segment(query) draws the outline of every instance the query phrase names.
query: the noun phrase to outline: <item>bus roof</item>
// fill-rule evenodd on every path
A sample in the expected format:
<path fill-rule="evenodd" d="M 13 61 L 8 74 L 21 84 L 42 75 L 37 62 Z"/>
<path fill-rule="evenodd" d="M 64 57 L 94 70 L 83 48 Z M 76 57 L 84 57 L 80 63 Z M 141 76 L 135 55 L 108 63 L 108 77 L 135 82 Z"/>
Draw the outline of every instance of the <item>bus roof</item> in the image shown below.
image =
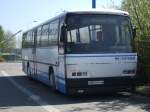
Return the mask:
<path fill-rule="evenodd" d="M 74 10 L 66 11 L 66 13 L 93 13 L 104 14 L 108 14 L 121 15 L 129 15 L 129 13 L 125 11 L 112 9 L 92 9 L 88 10 Z"/>
<path fill-rule="evenodd" d="M 76 10 L 62 11 L 64 12 L 60 14 L 42 23 L 24 32 L 25 33 L 38 27 L 49 22 L 53 20 L 55 20 L 55 19 L 70 13 L 79 14 L 109 14 L 116 15 L 129 16 L 129 13 L 125 11 L 118 10 L 112 9 L 93 9 L 87 10 L 88 9 L 84 10 Z"/>

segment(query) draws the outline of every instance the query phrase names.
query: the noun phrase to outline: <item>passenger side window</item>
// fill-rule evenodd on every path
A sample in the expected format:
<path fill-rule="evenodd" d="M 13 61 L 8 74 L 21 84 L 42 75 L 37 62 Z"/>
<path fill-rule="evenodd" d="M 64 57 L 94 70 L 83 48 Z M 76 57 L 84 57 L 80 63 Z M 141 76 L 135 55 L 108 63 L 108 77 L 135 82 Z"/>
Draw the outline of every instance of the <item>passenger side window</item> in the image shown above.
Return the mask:
<path fill-rule="evenodd" d="M 22 44 L 22 48 L 27 48 L 27 33 L 23 34 Z"/>
<path fill-rule="evenodd" d="M 45 24 L 47 25 L 43 25 L 42 29 L 41 40 L 41 46 L 43 47 L 47 47 L 48 45 L 48 37 L 49 31 L 48 33 L 49 29 L 49 24 Z"/>
<path fill-rule="evenodd" d="M 41 46 L 41 35 L 42 31 L 41 33 L 41 28 L 40 26 L 37 30 L 37 46 Z"/>
<path fill-rule="evenodd" d="M 31 31 L 27 33 L 27 37 L 26 44 L 27 42 L 27 47 L 33 47 L 34 43 L 34 39 L 33 32 Z"/>
<path fill-rule="evenodd" d="M 48 42 L 49 40 L 49 45 L 56 45 L 58 40 L 58 28 L 59 20 L 56 20 L 50 23 L 49 32 L 49 39 Z"/>

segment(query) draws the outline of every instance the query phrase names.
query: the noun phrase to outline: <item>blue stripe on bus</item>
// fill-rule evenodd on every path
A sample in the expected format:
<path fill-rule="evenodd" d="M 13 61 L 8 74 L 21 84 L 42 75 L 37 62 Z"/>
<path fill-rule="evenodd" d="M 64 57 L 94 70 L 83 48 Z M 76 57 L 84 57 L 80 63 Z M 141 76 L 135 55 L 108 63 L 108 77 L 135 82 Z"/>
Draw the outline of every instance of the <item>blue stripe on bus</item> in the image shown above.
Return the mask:
<path fill-rule="evenodd" d="M 72 57 L 70 58 L 75 57 L 114 57 L 127 56 L 137 56 L 135 55 L 106 55 L 102 56 L 65 56 L 68 57 Z"/>
<path fill-rule="evenodd" d="M 37 79 L 42 82 L 46 84 L 46 85 L 50 85 L 49 79 L 47 78 L 45 73 L 41 72 L 39 72 Z"/>
<path fill-rule="evenodd" d="M 34 79 L 38 80 L 43 83 L 47 85 L 51 85 L 50 84 L 48 77 L 45 77 L 49 74 L 48 73 L 40 70 L 37 70 L 37 75 L 31 75 Z M 56 82 L 57 90 L 65 94 L 66 92 L 65 82 L 65 78 L 60 76 L 56 75 L 56 79 L 57 77 L 58 79 Z M 64 81 L 64 83 L 60 82 L 63 81 Z M 31 70 L 33 70 L 32 67 Z M 59 81 L 60 79 L 61 81 Z M 62 74 L 61 73 L 61 75 L 62 75 Z"/>
<path fill-rule="evenodd" d="M 65 80 L 65 78 L 60 76 L 56 75 L 56 78 L 63 80 Z"/>
<path fill-rule="evenodd" d="M 66 93 L 66 89 L 65 84 L 58 81 L 57 84 L 57 88 L 60 92 L 65 93 Z"/>
<path fill-rule="evenodd" d="M 57 75 L 56 74 L 57 81 L 56 82 L 57 88 L 60 92 L 65 93 L 66 93 L 65 79 L 65 78 L 58 75 L 62 75 L 64 74 L 61 74 Z"/>
<path fill-rule="evenodd" d="M 39 70 L 38 71 L 46 75 L 48 75 L 48 72 L 43 71 Z"/>
<path fill-rule="evenodd" d="M 40 71 L 39 73 L 41 74 L 38 74 L 38 80 L 39 80 L 47 85 L 51 85 L 48 83 L 50 83 L 48 78 L 43 75 L 46 75 L 48 73 L 44 72 Z M 66 92 L 65 84 L 62 83 L 58 81 L 56 81 L 57 90 L 63 93 L 67 93 Z M 63 80 L 65 83 L 65 79 L 61 77 L 59 77 L 60 80 Z M 58 76 L 56 77 L 58 78 Z M 61 78 L 62 79 L 60 79 L 60 78 Z"/>
<path fill-rule="evenodd" d="M 35 75 L 31 74 L 32 78 L 33 78 L 40 81 L 41 82 L 47 85 L 51 85 L 49 83 L 48 77 L 45 77 L 49 74 L 48 73 L 43 71 L 37 70 L 37 75 Z M 35 69 L 31 68 L 29 69 L 32 71 Z"/>

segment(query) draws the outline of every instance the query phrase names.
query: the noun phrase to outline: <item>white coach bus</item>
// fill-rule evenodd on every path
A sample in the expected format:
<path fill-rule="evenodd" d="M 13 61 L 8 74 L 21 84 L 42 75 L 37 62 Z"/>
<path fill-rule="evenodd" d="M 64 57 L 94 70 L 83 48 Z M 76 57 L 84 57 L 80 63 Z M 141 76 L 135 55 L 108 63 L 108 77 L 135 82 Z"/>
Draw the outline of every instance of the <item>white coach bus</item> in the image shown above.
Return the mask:
<path fill-rule="evenodd" d="M 49 20 L 23 33 L 22 50 L 23 70 L 28 76 L 32 78 L 40 81 L 52 87 L 53 90 L 57 90 L 65 94 L 88 93 L 94 92 L 115 91 L 128 91 L 134 89 L 134 81 L 136 73 L 137 63 L 137 54 L 134 50 L 134 46 L 133 42 L 135 34 L 135 31 L 131 24 L 131 21 L 128 13 L 123 11 L 113 10 L 104 10 L 102 11 L 93 10 L 89 11 L 77 11 L 65 12 L 56 17 Z"/>

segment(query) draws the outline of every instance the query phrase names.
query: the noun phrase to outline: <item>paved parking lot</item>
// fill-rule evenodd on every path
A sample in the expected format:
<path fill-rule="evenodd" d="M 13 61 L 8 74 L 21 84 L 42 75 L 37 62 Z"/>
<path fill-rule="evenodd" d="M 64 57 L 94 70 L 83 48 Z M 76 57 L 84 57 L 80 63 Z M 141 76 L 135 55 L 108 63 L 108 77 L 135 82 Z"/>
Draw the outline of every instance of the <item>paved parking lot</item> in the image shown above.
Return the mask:
<path fill-rule="evenodd" d="M 150 110 L 150 98 L 143 96 L 138 95 L 129 93 L 121 93 L 110 95 L 89 95 L 83 96 L 69 97 L 59 93 L 55 93 L 51 91 L 51 88 L 37 81 L 32 80 L 28 79 L 24 73 L 23 73 L 21 68 L 22 64 L 20 63 L 0 63 L 0 112 L 149 112 Z"/>

